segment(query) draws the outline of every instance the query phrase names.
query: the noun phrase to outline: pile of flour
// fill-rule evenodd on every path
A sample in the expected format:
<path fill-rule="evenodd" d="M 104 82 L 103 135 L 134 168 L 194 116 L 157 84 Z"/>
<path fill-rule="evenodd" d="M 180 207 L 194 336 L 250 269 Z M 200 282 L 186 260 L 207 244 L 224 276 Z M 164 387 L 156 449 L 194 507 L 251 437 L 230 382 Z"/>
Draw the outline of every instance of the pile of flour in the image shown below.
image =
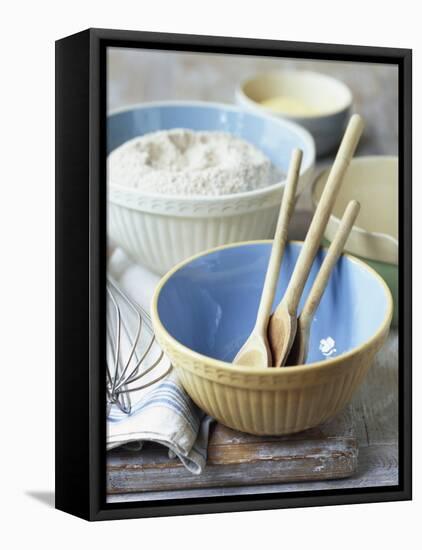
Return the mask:
<path fill-rule="evenodd" d="M 209 131 L 193 131 L 185 129 L 171 129 L 173 130 L 153 132 L 127 142 L 112 152 L 108 158 L 108 177 L 110 182 L 123 186 L 140 189 L 151 192 L 174 195 L 198 195 L 215 196 L 248 191 L 268 186 L 281 180 L 282 176 L 265 155 L 251 144 L 228 133 Z"/>

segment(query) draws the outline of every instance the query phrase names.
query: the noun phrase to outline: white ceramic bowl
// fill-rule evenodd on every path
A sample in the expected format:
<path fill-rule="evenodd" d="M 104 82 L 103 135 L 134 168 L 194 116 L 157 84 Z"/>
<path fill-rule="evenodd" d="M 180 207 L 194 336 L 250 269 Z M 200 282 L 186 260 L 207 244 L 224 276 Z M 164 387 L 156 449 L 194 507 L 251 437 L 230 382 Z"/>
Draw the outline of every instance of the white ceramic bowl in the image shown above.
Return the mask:
<path fill-rule="evenodd" d="M 236 90 L 236 101 L 240 106 L 256 112 L 262 112 L 298 123 L 307 129 L 315 138 L 317 156 L 332 152 L 340 142 L 347 121 L 349 117 L 352 103 L 352 94 L 349 88 L 342 82 L 332 77 L 320 73 L 304 70 L 284 70 L 282 71 L 264 73 L 245 80 Z M 280 96 L 299 101 L 311 108 L 315 112 L 308 114 L 291 114 L 274 110 L 261 104 L 260 102 Z"/>
<path fill-rule="evenodd" d="M 324 234 L 327 244 L 333 240 L 346 205 L 352 199 L 358 200 L 361 205 L 360 213 L 345 246 L 346 251 L 364 260 L 384 278 L 392 293 L 395 307 L 394 309 L 393 326 L 398 324 L 398 268 L 399 254 L 398 231 L 398 158 L 394 156 L 364 156 L 354 158 L 351 162 L 346 174 Z M 316 179 L 312 187 L 312 197 L 314 208 L 316 208 L 329 175 L 329 169 L 325 169 Z"/>
<path fill-rule="evenodd" d="M 120 186 L 119 182 L 108 181 L 108 235 L 134 259 L 158 274 L 163 274 L 176 264 L 193 255 L 209 248 L 241 241 L 272 238 L 284 187 L 284 181 L 258 190 L 216 197 L 196 196 L 176 196 L 148 193 L 141 190 Z M 161 102 L 144 104 L 112 113 L 108 118 L 108 153 L 133 137 L 153 131 L 184 127 L 194 130 L 217 130 L 230 132 L 252 143 L 264 152 L 276 166 L 286 173 L 292 148 L 299 147 L 304 152 L 298 189 L 298 195 L 311 180 L 315 157 L 314 142 L 309 133 L 296 125 L 267 115 L 250 113 L 233 106 L 203 102 Z"/>
<path fill-rule="evenodd" d="M 326 238 L 332 241 L 339 226 L 342 215 L 349 201 L 353 199 L 360 201 L 361 208 L 357 221 L 349 237 L 345 248 L 349 253 L 376 261 L 398 265 L 398 158 L 394 156 L 365 156 L 354 158 L 351 162 L 338 195 L 334 208 L 327 225 L 325 233 Z M 317 206 L 328 177 L 329 169 L 325 169 L 317 178 L 312 187 L 312 196 L 314 208 Z"/>

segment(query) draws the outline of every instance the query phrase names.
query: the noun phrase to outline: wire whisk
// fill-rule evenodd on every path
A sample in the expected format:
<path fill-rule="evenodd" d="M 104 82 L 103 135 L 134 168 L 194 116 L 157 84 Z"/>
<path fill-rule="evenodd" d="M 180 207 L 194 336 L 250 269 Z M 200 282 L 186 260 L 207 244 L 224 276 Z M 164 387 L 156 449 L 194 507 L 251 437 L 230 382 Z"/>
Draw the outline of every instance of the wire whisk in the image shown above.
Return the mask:
<path fill-rule="evenodd" d="M 109 419 L 116 420 L 134 413 L 141 402 L 146 389 L 163 379 L 171 370 L 171 364 L 156 341 L 149 315 L 144 309 L 124 292 L 113 279 L 107 277 L 107 359 L 106 363 L 107 377 L 106 387 L 107 393 L 107 415 Z"/>

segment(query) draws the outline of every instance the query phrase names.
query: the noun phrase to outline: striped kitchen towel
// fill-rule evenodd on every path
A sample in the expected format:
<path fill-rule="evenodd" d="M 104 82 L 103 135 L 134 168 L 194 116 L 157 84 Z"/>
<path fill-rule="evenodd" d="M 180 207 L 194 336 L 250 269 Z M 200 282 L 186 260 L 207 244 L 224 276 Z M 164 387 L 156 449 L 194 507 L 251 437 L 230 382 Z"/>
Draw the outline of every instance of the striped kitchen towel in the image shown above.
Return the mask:
<path fill-rule="evenodd" d="M 172 369 L 168 375 L 132 397 L 134 404 L 133 411 L 129 416 L 115 408 L 107 420 L 107 450 L 123 445 L 138 451 L 148 441 L 165 445 L 169 450 L 169 457 L 177 456 L 189 471 L 200 475 L 206 463 L 209 430 L 212 419 L 203 413 L 192 401 L 179 382 L 176 372 Z M 124 291 L 142 307 L 148 311 L 151 297 L 159 278 L 141 266 L 132 263 L 120 249 L 115 249 L 110 257 L 108 264 L 108 272 Z"/>

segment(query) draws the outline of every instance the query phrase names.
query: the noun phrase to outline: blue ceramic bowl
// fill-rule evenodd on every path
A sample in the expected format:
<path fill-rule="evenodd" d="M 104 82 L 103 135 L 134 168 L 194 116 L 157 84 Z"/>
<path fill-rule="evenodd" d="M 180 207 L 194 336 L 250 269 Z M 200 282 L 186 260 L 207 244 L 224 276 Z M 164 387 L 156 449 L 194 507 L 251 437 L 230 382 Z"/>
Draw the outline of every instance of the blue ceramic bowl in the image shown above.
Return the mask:
<path fill-rule="evenodd" d="M 162 274 L 181 261 L 201 251 L 229 243 L 272 238 L 285 183 L 284 180 L 273 185 L 247 192 L 217 196 L 179 196 L 148 193 L 140 189 L 131 189 L 121 186 L 118 181 L 108 181 L 108 232 L 112 239 L 137 261 L 152 271 Z M 314 165 L 315 151 L 313 139 L 308 132 L 295 124 L 263 114 L 249 113 L 233 106 L 203 102 L 160 102 L 140 105 L 110 114 L 107 124 L 109 152 L 131 139 L 149 132 L 181 127 L 196 130 L 215 130 L 229 132 L 252 143 L 265 153 L 283 173 L 287 173 L 288 165 L 292 150 L 297 147 L 303 149 L 303 158 L 298 186 L 297 195 L 310 181 Z"/>
<path fill-rule="evenodd" d="M 176 128 L 183 128 L 199 131 L 221 131 L 228 132 L 253 144 L 265 154 L 272 162 L 286 174 L 292 149 L 296 147 L 303 149 L 302 169 L 300 173 L 305 173 L 313 165 L 315 157 L 315 149 L 313 139 L 307 131 L 294 123 L 278 119 L 263 113 L 251 113 L 230 105 L 207 102 L 193 101 L 167 101 L 141 104 L 130 108 L 113 112 L 108 116 L 107 125 L 107 149 L 108 153 L 129 140 L 147 133 Z"/>
<path fill-rule="evenodd" d="M 270 244 L 260 242 L 223 248 L 198 257 L 175 270 L 162 287 L 157 304 L 158 315 L 163 326 L 173 338 L 193 351 L 221 361 L 231 362 L 253 328 L 257 312 L 270 252 Z M 312 324 L 307 364 L 339 356 L 363 345 L 373 338 L 391 316 L 391 295 L 383 280 L 368 266 L 350 256 L 344 255 L 339 261 L 332 274 Z M 275 305 L 280 301 L 285 291 L 301 248 L 301 243 L 290 243 L 285 251 L 275 301 Z M 325 250 L 321 250 L 315 260 L 301 300 L 300 311 L 325 254 Z"/>

